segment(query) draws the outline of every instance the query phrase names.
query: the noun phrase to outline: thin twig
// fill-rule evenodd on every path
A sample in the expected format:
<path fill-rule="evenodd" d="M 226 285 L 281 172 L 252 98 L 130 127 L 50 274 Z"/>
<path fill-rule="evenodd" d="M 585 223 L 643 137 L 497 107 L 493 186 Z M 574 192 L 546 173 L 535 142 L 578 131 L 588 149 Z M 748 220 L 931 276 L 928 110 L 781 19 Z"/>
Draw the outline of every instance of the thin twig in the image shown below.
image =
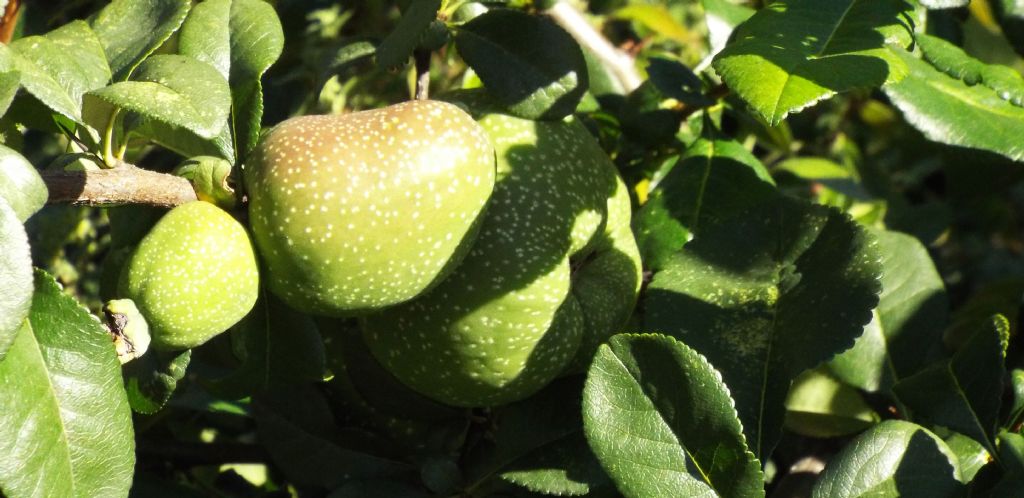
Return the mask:
<path fill-rule="evenodd" d="M 551 18 L 571 35 L 580 45 L 589 50 L 606 66 L 610 69 L 627 94 L 641 85 L 642 80 L 635 67 L 634 58 L 615 47 L 585 19 L 581 13 L 567 1 L 563 0 L 558 2 L 546 12 Z"/>
<path fill-rule="evenodd" d="M 0 18 L 0 43 L 6 44 L 10 42 L 17 24 L 21 6 L 23 2 L 18 0 L 9 0 Z"/>
<path fill-rule="evenodd" d="M 141 204 L 162 207 L 172 207 L 198 199 L 191 184 L 186 179 L 172 175 L 146 170 L 127 163 L 119 163 L 115 168 L 85 171 L 44 171 L 40 173 L 49 191 L 48 203 L 68 203 L 77 205 L 106 206 L 125 204 Z"/>
<path fill-rule="evenodd" d="M 414 98 L 417 100 L 425 100 L 429 98 L 430 70 L 431 52 L 424 50 L 416 50 L 414 53 L 414 58 L 416 74 L 416 85 Z"/>

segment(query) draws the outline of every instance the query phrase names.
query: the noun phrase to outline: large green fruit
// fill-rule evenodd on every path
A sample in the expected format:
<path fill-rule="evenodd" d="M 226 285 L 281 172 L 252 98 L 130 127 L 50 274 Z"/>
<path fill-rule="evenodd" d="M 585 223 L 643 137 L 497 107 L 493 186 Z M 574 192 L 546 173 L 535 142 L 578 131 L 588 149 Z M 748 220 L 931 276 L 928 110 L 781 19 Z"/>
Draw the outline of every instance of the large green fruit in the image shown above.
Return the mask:
<path fill-rule="evenodd" d="M 577 122 L 535 122 L 492 113 L 479 120 L 494 142 L 498 159 L 498 180 L 481 232 L 470 254 L 457 270 L 436 288 L 416 300 L 362 319 L 365 339 L 374 356 L 400 380 L 416 390 L 439 401 L 458 406 L 486 406 L 502 404 L 529 396 L 568 368 L 588 362 L 598 344 L 624 324 L 635 304 L 641 273 L 637 247 L 629 227 L 630 207 L 629 195 L 607 156 L 584 128 Z"/>
<path fill-rule="evenodd" d="M 122 271 L 119 289 L 121 296 L 133 300 L 148 323 L 153 346 L 163 349 L 184 349 L 198 346 L 241 320 L 252 308 L 258 296 L 258 270 L 253 248 L 245 228 L 227 213 L 212 204 L 202 201 L 196 201 L 173 208 L 144 237 Z"/>
<path fill-rule="evenodd" d="M 483 130 L 465 113 L 452 104 L 433 101 L 411 101 L 376 110 L 340 115 L 298 117 L 283 122 L 265 136 L 244 169 L 252 228 L 260 254 L 267 266 L 269 288 L 295 309 L 313 313 L 339 316 L 383 308 L 410 300 L 441 280 L 459 263 L 471 247 L 494 183 L 494 152 Z"/>

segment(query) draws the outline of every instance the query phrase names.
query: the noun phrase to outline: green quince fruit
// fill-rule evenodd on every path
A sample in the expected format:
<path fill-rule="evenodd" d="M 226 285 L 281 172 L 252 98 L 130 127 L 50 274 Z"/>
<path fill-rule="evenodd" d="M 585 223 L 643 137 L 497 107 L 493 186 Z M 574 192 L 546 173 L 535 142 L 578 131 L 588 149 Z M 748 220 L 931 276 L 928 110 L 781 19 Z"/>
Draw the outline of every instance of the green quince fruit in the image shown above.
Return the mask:
<path fill-rule="evenodd" d="M 433 399 L 456 406 L 493 406 L 528 397 L 569 368 L 588 364 L 598 345 L 625 324 L 635 304 L 641 279 L 639 253 L 629 225 L 631 208 L 628 193 L 609 158 L 581 124 L 574 122 L 537 122 L 491 113 L 478 120 L 491 137 L 497 151 L 498 179 L 481 232 L 470 254 L 449 278 L 421 298 L 362 319 L 364 338 L 374 356 L 402 382 Z"/>
<path fill-rule="evenodd" d="M 264 137 L 243 170 L 255 242 L 267 267 L 268 288 L 294 308 L 311 313 L 339 316 L 380 309 L 412 299 L 443 279 L 469 252 L 494 185 L 495 167 L 494 151 L 484 131 L 464 112 L 452 104 L 433 101 L 410 101 L 380 109 L 341 115 L 309 116 L 290 119 L 277 126 Z"/>
<path fill-rule="evenodd" d="M 208 202 L 194 201 L 174 208 L 162 217 L 142 240 L 122 271 L 119 287 L 121 297 L 132 299 L 148 323 L 153 347 L 167 350 L 186 349 L 200 345 L 237 323 L 251 310 L 258 296 L 258 268 L 252 244 L 244 227 L 226 212 Z"/>

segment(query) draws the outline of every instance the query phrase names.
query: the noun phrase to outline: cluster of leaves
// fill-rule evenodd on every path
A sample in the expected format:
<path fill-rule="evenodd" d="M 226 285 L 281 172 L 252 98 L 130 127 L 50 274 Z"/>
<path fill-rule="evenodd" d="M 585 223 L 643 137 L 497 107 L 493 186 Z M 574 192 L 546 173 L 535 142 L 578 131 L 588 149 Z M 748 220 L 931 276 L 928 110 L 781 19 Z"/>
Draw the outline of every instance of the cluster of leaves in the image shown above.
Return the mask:
<path fill-rule="evenodd" d="M 329 2 L 238 0 L 116 0 L 98 9 L 87 1 L 58 13 L 26 11 L 21 37 L 0 49 L 0 125 L 6 146 L 0 162 L 0 416 L 0 490 L 6 496 L 480 496 L 816 496 L 1021 496 L 1024 489 L 1024 359 L 1015 343 L 1024 282 L 1018 214 L 1024 205 L 1020 162 L 1024 160 L 1024 11 L 1009 0 L 777 0 L 759 8 L 726 0 L 691 2 L 591 1 L 588 15 L 617 46 L 630 48 L 643 77 L 635 88 L 590 44 L 581 45 L 543 13 L 552 2 L 422 0 L 361 2 L 352 8 Z M 437 404 L 405 388 L 372 360 L 350 322 L 301 315 L 266 295 L 238 326 L 202 348 L 171 355 L 154 351 L 120 368 L 107 333 L 88 308 L 109 296 L 110 275 L 161 212 L 136 205 L 98 210 L 39 205 L 39 186 L 18 176 L 28 162 L 90 169 L 128 161 L 163 171 L 182 156 L 215 155 L 239 166 L 265 126 L 295 114 L 368 108 L 406 98 L 422 60 L 429 61 L 434 92 L 483 86 L 512 114 L 531 119 L 558 119 L 572 113 L 582 118 L 618 165 L 635 198 L 634 227 L 650 279 L 627 331 L 601 347 L 587 371 L 567 375 L 525 401 L 490 409 L 463 410 Z"/>

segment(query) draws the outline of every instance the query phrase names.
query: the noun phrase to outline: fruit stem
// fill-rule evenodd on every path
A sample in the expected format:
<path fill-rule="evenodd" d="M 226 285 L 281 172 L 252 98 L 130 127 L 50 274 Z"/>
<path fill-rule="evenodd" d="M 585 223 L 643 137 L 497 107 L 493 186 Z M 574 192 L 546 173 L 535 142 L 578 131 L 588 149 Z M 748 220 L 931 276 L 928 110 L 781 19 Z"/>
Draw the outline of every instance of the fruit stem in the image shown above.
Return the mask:
<path fill-rule="evenodd" d="M 423 50 L 415 50 L 414 56 L 416 75 L 415 93 L 414 100 L 427 100 L 429 96 L 430 70 L 431 52 Z"/>
<path fill-rule="evenodd" d="M 103 161 L 107 168 L 112 168 L 118 163 L 117 158 L 113 152 L 113 142 L 115 125 L 120 112 L 120 108 L 115 107 L 106 126 L 102 140 L 103 156 Z"/>

